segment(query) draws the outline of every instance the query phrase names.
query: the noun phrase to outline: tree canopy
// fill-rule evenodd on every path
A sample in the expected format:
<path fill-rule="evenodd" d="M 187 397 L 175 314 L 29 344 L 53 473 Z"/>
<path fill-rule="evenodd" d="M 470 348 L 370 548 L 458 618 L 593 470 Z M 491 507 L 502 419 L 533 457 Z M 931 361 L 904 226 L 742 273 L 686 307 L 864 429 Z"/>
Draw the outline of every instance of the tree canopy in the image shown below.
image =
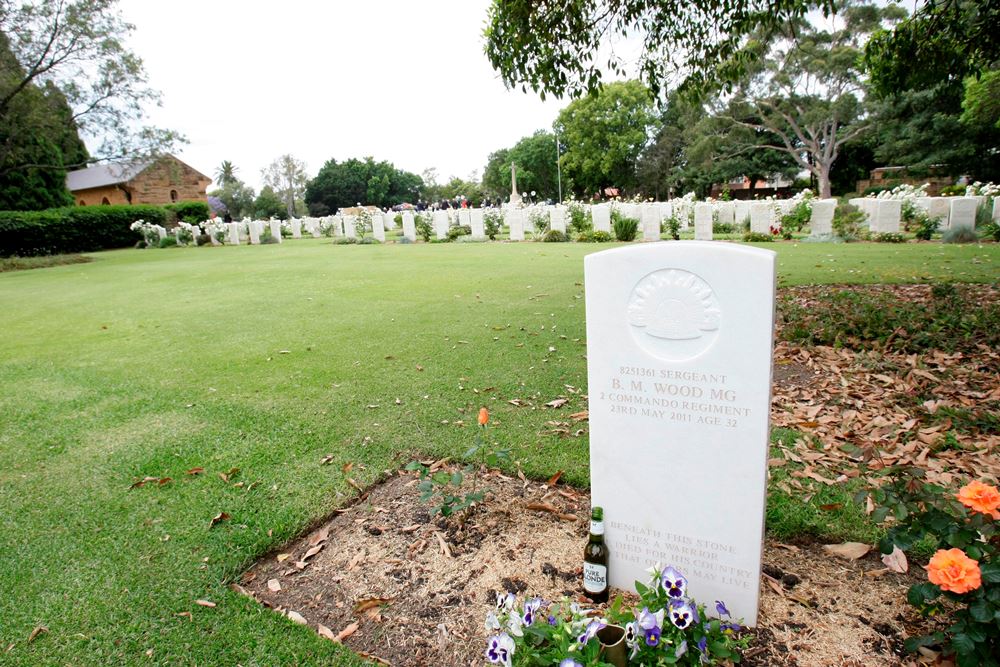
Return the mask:
<path fill-rule="evenodd" d="M 652 97 L 647 87 L 638 80 L 607 83 L 594 94 L 573 101 L 559 113 L 555 124 L 565 148 L 561 160 L 563 172 L 574 183 L 574 190 L 580 194 L 593 194 L 608 186 L 632 190 L 637 186 L 636 166 L 640 156 L 658 130 L 659 120 L 655 113 Z"/>
<path fill-rule="evenodd" d="M 322 215 L 333 213 L 342 208 L 363 204 L 387 207 L 407 202 L 415 202 L 420 196 L 423 180 L 418 175 L 398 169 L 387 161 L 376 162 L 370 156 L 363 159 L 353 158 L 339 163 L 334 159 L 328 160 L 305 188 L 305 201 L 311 214 Z"/>
<path fill-rule="evenodd" d="M 541 94 L 577 96 L 598 90 L 606 73 L 615 76 L 629 75 L 629 64 L 612 46 L 627 37 L 641 41 L 638 63 L 640 77 L 656 95 L 669 84 L 684 81 L 692 88 L 712 87 L 738 80 L 747 66 L 762 56 L 758 51 L 743 49 L 745 36 L 753 33 L 767 37 L 780 33 L 789 23 L 805 16 L 812 9 L 819 8 L 828 13 L 833 10 L 833 0 L 750 0 L 741 3 L 727 0 L 578 0 L 574 2 L 507 0 L 494 0 L 487 19 L 485 52 L 507 86 L 533 90 Z"/>
<path fill-rule="evenodd" d="M 510 168 L 512 161 L 516 166 L 517 187 L 520 193 L 536 192 L 536 200 L 557 200 L 558 196 L 556 139 L 554 133 L 544 130 L 538 130 L 531 135 L 520 139 L 513 147 L 500 149 L 491 153 L 483 173 L 482 184 L 483 190 L 491 196 L 505 199 L 511 193 L 511 179 Z"/>

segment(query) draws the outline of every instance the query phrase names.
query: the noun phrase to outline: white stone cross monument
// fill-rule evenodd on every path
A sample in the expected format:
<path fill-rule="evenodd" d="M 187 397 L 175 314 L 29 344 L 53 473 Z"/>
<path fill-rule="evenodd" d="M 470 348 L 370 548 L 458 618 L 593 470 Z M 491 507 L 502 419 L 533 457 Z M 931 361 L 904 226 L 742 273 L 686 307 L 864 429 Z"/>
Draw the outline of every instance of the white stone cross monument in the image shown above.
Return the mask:
<path fill-rule="evenodd" d="M 630 590 L 635 580 L 648 581 L 646 569 L 658 562 L 676 567 L 688 578 L 690 594 L 713 609 L 715 600 L 723 600 L 735 616 L 756 625 L 761 563 L 768 451 L 776 254 L 772 251 L 734 244 L 685 241 L 625 247 L 587 255 L 585 267 L 592 504 L 604 507 L 610 585 Z"/>

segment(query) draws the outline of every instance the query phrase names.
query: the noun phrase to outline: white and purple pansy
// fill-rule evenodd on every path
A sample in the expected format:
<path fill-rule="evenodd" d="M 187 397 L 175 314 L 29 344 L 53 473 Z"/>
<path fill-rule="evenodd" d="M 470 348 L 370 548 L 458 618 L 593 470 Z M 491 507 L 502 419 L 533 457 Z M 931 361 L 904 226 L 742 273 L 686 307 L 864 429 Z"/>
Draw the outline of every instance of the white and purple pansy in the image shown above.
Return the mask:
<path fill-rule="evenodd" d="M 677 570 L 670 565 L 662 571 L 660 578 L 660 583 L 662 588 L 667 595 L 672 598 L 681 598 L 685 596 L 687 591 L 687 579 Z"/>
<path fill-rule="evenodd" d="M 675 657 L 679 659 L 681 657 L 686 653 L 688 648 L 686 640 L 682 640 L 678 646 L 675 652 Z"/>
<path fill-rule="evenodd" d="M 485 627 L 488 632 L 496 631 L 500 629 L 501 625 L 495 613 L 491 611 L 487 614 L 485 623 Z"/>
<path fill-rule="evenodd" d="M 651 613 L 645 606 L 637 617 L 637 625 L 647 646 L 654 647 L 659 645 L 664 617 L 664 610 L 662 609 L 655 613 Z"/>
<path fill-rule="evenodd" d="M 682 599 L 675 599 L 671 601 L 669 612 L 670 619 L 673 625 L 680 629 L 686 629 L 694 623 L 698 621 L 698 616 L 697 611 L 694 606 L 687 601 Z"/>
<path fill-rule="evenodd" d="M 515 650 L 515 644 L 512 638 L 506 634 L 500 634 L 490 638 L 485 654 L 490 663 L 497 664 L 501 664 L 507 667 L 511 665 L 512 656 Z"/>
<path fill-rule="evenodd" d="M 523 605 L 523 613 L 521 618 L 523 625 L 528 626 L 533 624 L 539 609 L 542 605 L 544 601 L 540 598 L 536 597 L 525 601 Z"/>
<path fill-rule="evenodd" d="M 507 632 L 511 635 L 518 637 L 523 637 L 522 620 L 518 614 L 511 614 L 508 619 L 507 624 Z"/>
<path fill-rule="evenodd" d="M 716 607 L 717 613 L 721 616 L 729 616 L 730 613 L 724 602 L 717 600 L 716 603 Z"/>
<path fill-rule="evenodd" d="M 503 613 L 509 613 L 516 607 L 516 598 L 514 594 L 509 592 L 501 592 L 497 593 L 496 604 L 497 611 Z"/>
<path fill-rule="evenodd" d="M 559 663 L 559 667 L 583 667 L 583 665 L 577 662 L 571 658 L 565 658 Z"/>
<path fill-rule="evenodd" d="M 596 633 L 608 625 L 602 618 L 598 618 L 590 621 L 586 626 L 582 634 L 578 636 L 577 641 L 582 646 L 587 644 L 592 638 L 596 636 Z"/>

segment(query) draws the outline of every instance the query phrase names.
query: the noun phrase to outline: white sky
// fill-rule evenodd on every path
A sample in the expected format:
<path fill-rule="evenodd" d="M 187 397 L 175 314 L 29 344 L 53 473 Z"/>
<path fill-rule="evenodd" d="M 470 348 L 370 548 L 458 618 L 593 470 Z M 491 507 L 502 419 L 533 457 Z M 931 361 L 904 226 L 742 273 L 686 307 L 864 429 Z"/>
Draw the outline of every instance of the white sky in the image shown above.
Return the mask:
<path fill-rule="evenodd" d="M 129 45 L 144 61 L 151 85 L 163 93 L 163 107 L 149 111 L 150 122 L 185 133 L 190 142 L 177 156 L 210 177 L 227 158 L 238 167 L 238 176 L 259 191 L 261 169 L 281 154 L 290 153 L 305 162 L 312 177 L 327 160 L 371 156 L 418 174 L 428 167 L 436 167 L 441 183 L 453 175 L 465 178 L 485 166 L 489 153 L 551 124 L 567 101 L 541 100 L 533 92 L 507 91 L 484 55 L 482 33 L 490 0 L 332 0 L 286 0 L 276 2 L 221 0 L 122 0 L 120 7 L 125 19 L 137 26 Z"/>

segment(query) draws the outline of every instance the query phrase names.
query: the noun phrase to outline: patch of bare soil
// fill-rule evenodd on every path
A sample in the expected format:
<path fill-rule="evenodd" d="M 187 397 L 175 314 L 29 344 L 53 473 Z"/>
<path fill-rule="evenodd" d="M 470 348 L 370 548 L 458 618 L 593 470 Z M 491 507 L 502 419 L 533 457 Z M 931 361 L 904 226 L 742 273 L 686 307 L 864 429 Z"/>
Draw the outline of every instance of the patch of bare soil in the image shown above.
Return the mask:
<path fill-rule="evenodd" d="M 367 490 L 360 500 L 306 536 L 265 557 L 245 573 L 238 588 L 268 606 L 377 661 L 394 665 L 480 665 L 487 635 L 483 623 L 499 590 L 557 599 L 564 596 L 580 599 L 582 554 L 586 539 L 589 493 L 490 473 L 483 480 L 490 490 L 486 504 L 464 521 L 433 519 L 419 499 L 415 477 L 402 472 Z M 905 665 L 902 639 L 919 631 L 921 620 L 909 610 L 904 593 L 914 577 L 890 572 L 872 554 L 854 562 L 829 555 L 818 546 L 792 546 L 766 542 L 759 627 L 744 664 L 812 667 Z"/>

